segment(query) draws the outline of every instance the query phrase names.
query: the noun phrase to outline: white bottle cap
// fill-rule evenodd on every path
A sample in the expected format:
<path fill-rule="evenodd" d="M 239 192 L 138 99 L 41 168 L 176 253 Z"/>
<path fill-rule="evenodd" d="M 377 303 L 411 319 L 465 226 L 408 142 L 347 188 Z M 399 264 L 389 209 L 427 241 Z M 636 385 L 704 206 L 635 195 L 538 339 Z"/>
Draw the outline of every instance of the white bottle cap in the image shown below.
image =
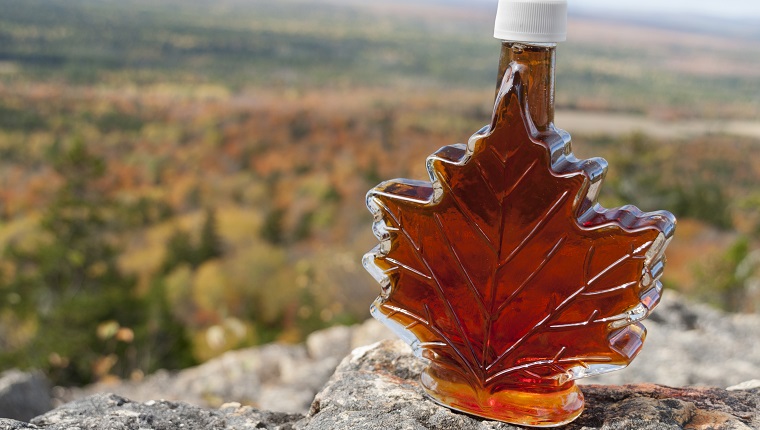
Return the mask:
<path fill-rule="evenodd" d="M 567 32 L 567 0 L 499 0 L 494 35 L 497 39 L 519 42 L 550 43 L 565 41 Z"/>

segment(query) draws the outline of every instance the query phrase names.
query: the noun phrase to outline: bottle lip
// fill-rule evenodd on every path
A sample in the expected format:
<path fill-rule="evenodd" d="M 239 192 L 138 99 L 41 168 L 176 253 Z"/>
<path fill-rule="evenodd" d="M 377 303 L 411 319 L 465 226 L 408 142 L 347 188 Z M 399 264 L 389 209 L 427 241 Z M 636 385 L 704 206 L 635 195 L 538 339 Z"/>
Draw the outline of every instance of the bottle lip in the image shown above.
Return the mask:
<path fill-rule="evenodd" d="M 567 37 L 567 0 L 499 0 L 495 24 L 494 37 L 504 41 L 548 43 L 553 43 L 565 41 Z"/>

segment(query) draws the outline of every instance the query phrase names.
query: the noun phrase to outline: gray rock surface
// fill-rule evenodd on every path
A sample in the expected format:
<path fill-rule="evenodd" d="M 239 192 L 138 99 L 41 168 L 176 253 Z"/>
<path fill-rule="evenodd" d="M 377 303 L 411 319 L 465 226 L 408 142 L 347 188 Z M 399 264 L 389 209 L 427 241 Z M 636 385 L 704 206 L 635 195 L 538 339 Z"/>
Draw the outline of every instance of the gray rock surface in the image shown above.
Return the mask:
<path fill-rule="evenodd" d="M 584 380 L 584 383 L 607 384 L 654 383 L 671 386 L 708 386 L 724 388 L 760 377 L 760 314 L 726 314 L 703 304 L 688 302 L 673 292 L 666 291 L 662 302 L 644 323 L 648 332 L 643 350 L 627 369 Z"/>
<path fill-rule="evenodd" d="M 327 385 L 317 396 L 307 417 L 299 424 L 299 428 L 313 430 L 342 429 L 448 429 L 477 430 L 495 429 L 504 430 L 517 428 L 506 424 L 483 420 L 448 410 L 426 399 L 417 381 L 422 365 L 412 355 L 408 347 L 400 341 L 386 341 L 373 347 L 357 349 L 342 362 Z M 588 407 L 580 418 L 564 428 L 568 430 L 615 429 L 650 429 L 654 430 L 697 429 L 740 429 L 747 430 L 760 428 L 760 389 L 732 391 L 702 388 L 678 389 L 649 384 L 642 385 L 610 386 L 591 385 L 583 387 Z"/>
<path fill-rule="evenodd" d="M 37 373 L 28 373 L 17 370 L 9 370 L 0 374 L 0 418 L 9 418 L 21 420 L 28 420 L 51 409 L 52 405 L 49 385 L 44 375 Z"/>
<path fill-rule="evenodd" d="M 146 401 L 154 399 L 181 400 L 197 404 L 205 405 L 216 403 L 216 407 L 225 402 L 221 399 L 236 398 L 243 401 L 256 399 L 263 384 L 277 379 L 279 374 L 279 361 L 292 356 L 306 357 L 302 348 L 279 345 L 267 345 L 255 350 L 234 351 L 196 367 L 175 373 L 160 371 L 138 382 L 126 381 L 115 383 L 101 383 L 78 389 L 74 389 L 60 396 L 66 401 L 82 398 L 97 392 L 111 392 L 140 401 Z"/>
<path fill-rule="evenodd" d="M 237 351 L 232 351 L 198 366 L 178 372 L 161 371 L 147 377 L 141 381 L 121 381 L 114 383 L 100 383 L 81 388 L 56 388 L 55 393 L 57 404 L 62 404 L 98 393 L 114 393 L 127 398 L 143 402 L 155 399 L 182 401 L 206 407 L 217 407 L 228 402 L 237 402 L 266 410 L 295 413 L 305 413 L 317 393 L 331 376 L 339 363 L 353 348 L 393 337 L 392 333 L 374 319 L 352 327 L 339 326 L 312 333 L 302 345 L 271 344 Z"/>
<path fill-rule="evenodd" d="M 328 329 L 316 332 L 307 337 L 305 342 L 308 354 L 313 359 L 318 360 L 328 358 L 333 358 L 337 356 L 343 357 L 350 353 L 352 346 L 352 328 L 344 326 L 337 326 Z"/>
<path fill-rule="evenodd" d="M 163 401 L 134 402 L 115 395 L 101 394 L 74 402 L 32 420 L 30 424 L 0 419 L 0 430 L 126 429 L 245 429 L 318 430 L 388 429 L 471 430 L 517 430 L 515 426 L 476 418 L 441 407 L 426 398 L 417 382 L 422 366 L 402 341 L 385 341 L 375 345 L 355 350 L 341 362 L 326 386 L 319 392 L 307 415 L 264 412 L 237 404 L 230 404 L 211 410 L 184 403 Z M 649 384 L 621 386 L 584 386 L 587 408 L 579 419 L 563 428 L 567 430 L 672 430 L 681 429 L 704 430 L 712 429 L 749 430 L 760 428 L 760 388 L 732 391 L 704 388 L 678 389 Z"/>
<path fill-rule="evenodd" d="M 28 430 L 37 429 L 60 430 L 141 430 L 145 429 L 164 430 L 186 429 L 191 430 L 251 429 L 292 430 L 295 423 L 303 416 L 280 413 L 264 412 L 235 404 L 225 405 L 216 410 L 204 409 L 187 403 L 163 401 L 134 402 L 113 394 L 99 394 L 60 407 L 27 423 L 0 419 L 0 430 Z"/>
<path fill-rule="evenodd" d="M 325 384 L 342 358 L 352 349 L 382 340 L 396 338 L 383 325 L 373 319 L 352 327 L 336 327 L 314 333 L 308 337 L 304 345 L 271 345 L 231 352 L 199 366 L 175 373 L 159 372 L 139 382 L 126 381 L 115 384 L 99 384 L 79 389 L 56 389 L 59 404 L 103 392 L 111 392 L 138 401 L 157 399 L 183 401 L 207 407 L 217 407 L 226 402 L 237 402 L 262 409 L 294 413 L 306 413 L 315 395 Z M 703 305 L 688 302 L 672 291 L 666 291 L 662 303 L 645 323 L 648 329 L 648 336 L 643 351 L 630 367 L 621 371 L 587 379 L 583 383 L 606 384 L 654 383 L 671 386 L 710 386 L 724 388 L 760 377 L 760 315 L 742 315 L 726 314 Z"/>

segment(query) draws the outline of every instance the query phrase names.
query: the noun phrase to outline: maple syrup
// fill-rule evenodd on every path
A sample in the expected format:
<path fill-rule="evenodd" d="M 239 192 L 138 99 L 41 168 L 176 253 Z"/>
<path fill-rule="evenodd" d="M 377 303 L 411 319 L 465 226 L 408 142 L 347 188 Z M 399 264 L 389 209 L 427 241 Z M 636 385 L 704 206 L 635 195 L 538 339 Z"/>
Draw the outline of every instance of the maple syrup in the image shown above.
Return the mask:
<path fill-rule="evenodd" d="M 373 229 L 381 244 L 365 256 L 364 266 L 381 283 L 382 292 L 372 306 L 372 314 L 410 343 L 416 354 L 429 362 L 420 380 L 427 393 L 436 401 L 448 407 L 487 418 L 529 426 L 558 426 L 574 420 L 583 410 L 584 399 L 574 380 L 626 367 L 640 350 L 647 332 L 640 322 L 659 301 L 665 248 L 673 234 L 676 220 L 667 212 L 644 213 L 631 206 L 608 210 L 595 203 L 607 167 L 603 159 L 579 160 L 572 155 L 569 135 L 553 126 L 555 45 L 504 41 L 500 63 L 499 86 L 492 121 L 465 144 L 444 147 L 427 159 L 430 182 L 401 179 L 382 183 L 368 193 L 367 204 L 375 219 Z"/>

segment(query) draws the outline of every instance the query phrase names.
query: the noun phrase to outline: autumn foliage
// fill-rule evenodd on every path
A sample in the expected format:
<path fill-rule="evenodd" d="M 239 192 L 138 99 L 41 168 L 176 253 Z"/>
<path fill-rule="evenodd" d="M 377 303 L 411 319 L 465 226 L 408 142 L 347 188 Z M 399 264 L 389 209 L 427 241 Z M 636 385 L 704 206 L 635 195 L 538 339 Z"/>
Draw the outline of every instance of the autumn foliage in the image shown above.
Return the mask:
<path fill-rule="evenodd" d="M 435 149 L 465 138 L 490 119 L 497 46 L 483 29 L 492 26 L 492 10 L 448 2 L 412 8 L 392 2 L 283 0 L 278 2 L 200 1 L 124 2 L 7 0 L 0 17 L 0 359 L 0 367 L 41 367 L 58 383 L 80 383 L 117 376 L 135 378 L 159 368 L 177 368 L 214 357 L 230 349 L 274 341 L 297 341 L 321 326 L 365 320 L 377 289 L 360 265 L 361 255 L 376 242 L 367 228 L 373 220 L 363 207 L 366 191 L 389 177 L 427 178 L 422 160 Z M 748 238 L 743 259 L 750 260 L 760 229 L 760 162 L 755 156 L 757 139 L 721 135 L 687 136 L 675 141 L 625 134 L 582 136 L 574 132 L 576 152 L 605 156 L 612 168 L 599 200 L 611 207 L 633 202 L 644 210 L 667 209 L 680 216 L 682 245 L 672 254 L 664 283 L 689 291 L 703 278 L 691 272 L 713 253 L 719 255 L 741 234 Z M 642 51 L 640 28 L 625 27 L 615 37 L 635 36 L 600 51 L 594 23 L 579 23 L 577 41 L 565 44 L 559 57 L 558 104 L 560 108 L 593 110 L 605 121 L 605 110 L 667 119 L 757 117 L 757 55 L 737 54 L 746 44 L 704 45 L 702 35 Z M 710 273 L 750 310 L 759 302 L 746 287 L 754 275 L 735 277 L 735 262 Z M 695 47 L 722 68 L 685 68 Z M 640 66 L 665 63 L 662 70 L 639 81 Z M 743 74 L 719 77 L 701 74 L 735 70 Z M 428 30 L 434 26 L 448 30 L 432 39 Z M 746 63 L 729 68 L 740 56 Z"/>

